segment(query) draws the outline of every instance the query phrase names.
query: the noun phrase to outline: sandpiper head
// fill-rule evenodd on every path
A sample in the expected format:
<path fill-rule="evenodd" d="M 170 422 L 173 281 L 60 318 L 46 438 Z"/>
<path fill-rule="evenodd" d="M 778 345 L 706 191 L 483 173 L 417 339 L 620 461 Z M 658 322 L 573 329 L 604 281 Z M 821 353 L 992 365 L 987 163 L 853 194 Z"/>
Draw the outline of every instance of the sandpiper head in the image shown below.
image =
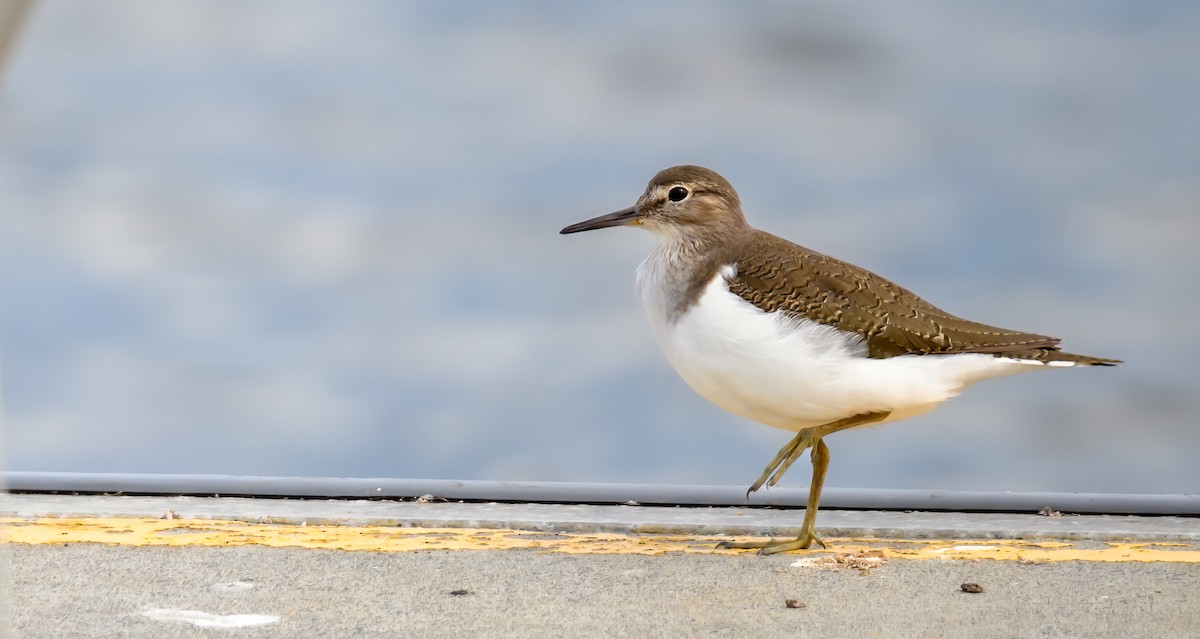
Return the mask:
<path fill-rule="evenodd" d="M 560 233 L 567 234 L 615 226 L 642 226 L 660 236 L 675 237 L 700 230 L 746 226 L 738 195 L 730 183 L 714 171 L 694 165 L 681 165 L 662 170 L 651 179 L 645 191 L 634 206 L 565 227 Z"/>

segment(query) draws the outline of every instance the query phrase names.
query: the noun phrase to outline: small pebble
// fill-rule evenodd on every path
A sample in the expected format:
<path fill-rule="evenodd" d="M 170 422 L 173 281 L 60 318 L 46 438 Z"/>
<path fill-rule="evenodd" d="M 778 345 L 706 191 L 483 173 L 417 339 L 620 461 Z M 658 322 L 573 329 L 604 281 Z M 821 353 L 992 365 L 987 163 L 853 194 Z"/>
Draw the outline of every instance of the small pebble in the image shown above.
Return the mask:
<path fill-rule="evenodd" d="M 967 583 L 963 583 L 960 587 L 963 592 L 972 593 L 980 593 L 984 592 L 983 587 L 976 583 L 969 582 Z"/>

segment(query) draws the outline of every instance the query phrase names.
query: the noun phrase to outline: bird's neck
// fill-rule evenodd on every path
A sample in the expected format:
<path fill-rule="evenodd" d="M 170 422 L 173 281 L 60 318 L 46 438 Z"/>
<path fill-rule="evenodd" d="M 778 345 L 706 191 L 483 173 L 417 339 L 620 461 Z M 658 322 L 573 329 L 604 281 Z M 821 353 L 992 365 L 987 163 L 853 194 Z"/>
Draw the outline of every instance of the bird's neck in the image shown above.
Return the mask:
<path fill-rule="evenodd" d="M 726 229 L 690 228 L 685 232 L 657 232 L 658 244 L 638 269 L 638 290 L 649 312 L 664 315 L 671 323 L 696 302 L 703 290 L 721 268 L 730 264 L 736 251 L 732 250 L 743 238 L 740 234 L 730 233 Z"/>

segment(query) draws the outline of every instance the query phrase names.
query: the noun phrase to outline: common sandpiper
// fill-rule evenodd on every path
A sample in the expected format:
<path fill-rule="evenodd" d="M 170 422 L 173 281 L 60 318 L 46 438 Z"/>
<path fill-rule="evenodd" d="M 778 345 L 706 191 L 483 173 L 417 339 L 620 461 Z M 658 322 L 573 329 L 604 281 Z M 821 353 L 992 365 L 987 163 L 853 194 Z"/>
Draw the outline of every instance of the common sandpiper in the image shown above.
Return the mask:
<path fill-rule="evenodd" d="M 1052 367 L 1117 365 L 1120 361 L 1060 351 L 1058 338 L 994 327 L 957 317 L 934 306 L 904 288 L 872 272 L 751 227 L 745 219 L 737 193 L 727 179 L 704 167 L 685 165 L 665 169 L 654 176 L 634 206 L 565 227 L 562 235 L 616 226 L 640 226 L 655 234 L 658 244 L 637 269 L 636 286 L 661 349 L 678 374 L 699 394 L 729 411 L 764 424 L 795 432 L 746 493 L 775 485 L 803 452 L 810 449 L 813 471 L 802 529 L 796 539 L 722 543 L 726 548 L 757 548 L 764 554 L 826 545 L 815 535 L 815 518 L 830 456 L 824 437 L 844 429 L 899 420 L 931 411 L 972 384 L 985 379 Z"/>

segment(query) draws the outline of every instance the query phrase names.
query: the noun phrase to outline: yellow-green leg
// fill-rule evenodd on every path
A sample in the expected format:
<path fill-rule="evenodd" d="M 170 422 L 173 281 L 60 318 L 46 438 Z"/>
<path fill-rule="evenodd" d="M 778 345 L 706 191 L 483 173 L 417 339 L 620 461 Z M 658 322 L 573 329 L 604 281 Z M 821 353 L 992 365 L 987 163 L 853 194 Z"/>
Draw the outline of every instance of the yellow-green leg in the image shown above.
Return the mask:
<path fill-rule="evenodd" d="M 809 548 L 814 541 L 824 549 L 825 544 L 815 533 L 815 517 L 829 460 L 829 449 L 822 439 L 817 439 L 812 446 L 811 458 L 813 466 L 813 475 L 806 507 L 805 515 L 800 534 L 793 540 L 778 540 L 735 542 L 729 541 L 718 544 L 717 548 L 732 548 L 736 549 L 759 548 L 759 554 L 771 554 L 784 551 Z"/>
<path fill-rule="evenodd" d="M 810 457 L 813 465 L 813 472 L 805 515 L 800 534 L 793 540 L 777 540 L 742 542 L 721 542 L 717 548 L 758 548 L 760 554 L 769 554 L 786 551 L 809 548 L 814 541 L 823 548 L 826 544 L 815 535 L 815 520 L 830 456 L 828 446 L 823 442 L 823 437 L 838 431 L 883 420 L 888 416 L 889 412 L 875 412 L 861 414 L 820 426 L 801 430 L 789 443 L 782 448 L 747 492 L 747 496 L 762 487 L 764 483 L 769 487 L 776 485 L 783 475 L 805 450 L 811 447 Z"/>
<path fill-rule="evenodd" d="M 814 444 L 814 428 L 807 428 L 798 432 L 794 438 L 781 448 L 759 477 L 746 492 L 746 497 L 749 498 L 750 494 L 757 491 L 766 483 L 768 487 L 774 486 L 786 471 L 800 455 Z"/>

